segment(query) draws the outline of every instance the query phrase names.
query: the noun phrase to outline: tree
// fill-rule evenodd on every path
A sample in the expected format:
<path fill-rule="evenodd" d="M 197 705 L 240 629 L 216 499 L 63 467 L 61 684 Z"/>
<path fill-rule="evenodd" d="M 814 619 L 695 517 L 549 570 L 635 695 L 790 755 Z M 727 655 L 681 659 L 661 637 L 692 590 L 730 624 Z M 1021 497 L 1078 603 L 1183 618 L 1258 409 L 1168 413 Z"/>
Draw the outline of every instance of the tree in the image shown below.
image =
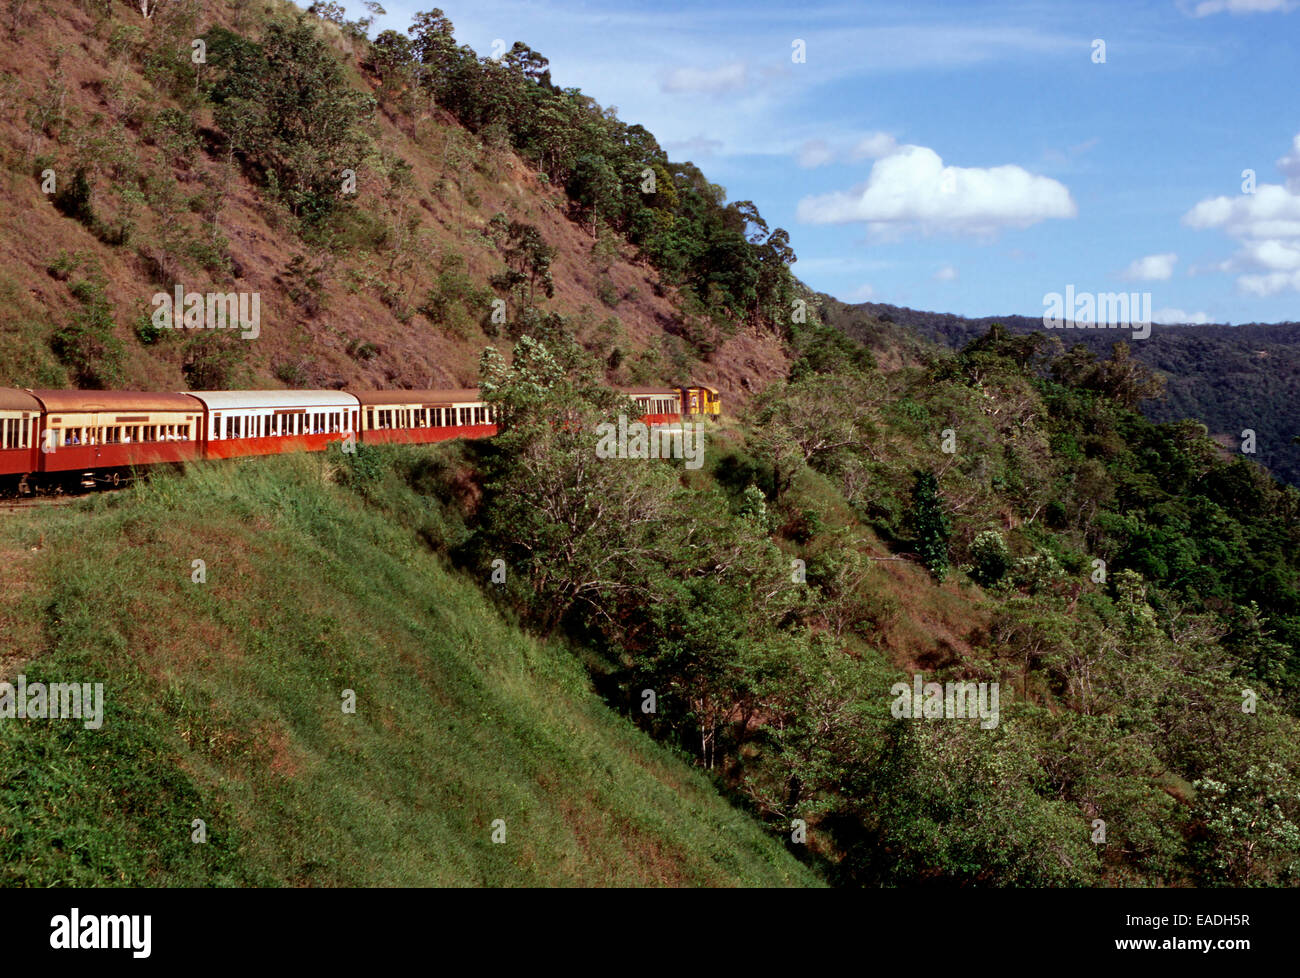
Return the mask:
<path fill-rule="evenodd" d="M 1002 534 L 995 530 L 988 530 L 977 535 L 971 545 L 971 556 L 974 564 L 971 575 L 976 582 L 985 587 L 990 587 L 998 583 L 1005 575 L 1010 568 L 1010 554 Z"/>
<path fill-rule="evenodd" d="M 533 309 L 536 291 L 540 288 L 549 299 L 554 293 L 554 285 L 551 271 L 551 263 L 555 255 L 555 249 L 547 245 L 539 230 L 535 226 L 522 222 L 512 221 L 508 228 L 504 254 L 507 266 L 507 274 L 495 278 L 494 283 L 510 290 L 526 285 L 526 308 Z"/>
<path fill-rule="evenodd" d="M 358 126 L 373 110 L 373 100 L 350 87 L 339 63 L 317 29 L 303 14 L 289 25 L 271 23 L 261 45 L 232 48 L 233 59 L 214 88 L 215 116 L 236 150 L 265 168 L 271 189 L 283 197 L 293 213 L 310 219 L 324 215 L 339 203 L 342 186 L 341 170 L 358 167 L 363 153 L 363 141 Z"/>
<path fill-rule="evenodd" d="M 866 378 L 807 373 L 794 382 L 770 384 L 756 399 L 750 410 L 750 418 L 754 429 L 753 444 L 756 453 L 773 467 L 773 495 L 780 496 L 790 489 L 794 479 L 806 465 L 824 472 L 834 472 L 850 455 L 871 450 L 867 439 L 871 433 L 859 407 L 870 400 L 873 384 Z"/>
<path fill-rule="evenodd" d="M 948 546 L 950 525 L 939 498 L 937 477 L 931 472 L 916 470 L 914 474 L 914 483 L 908 520 L 916 539 L 918 550 L 924 564 L 937 581 L 942 581 L 946 574 L 949 562 Z"/>
<path fill-rule="evenodd" d="M 595 427 L 603 412 L 582 384 L 570 380 L 547 348 L 526 335 L 516 345 L 509 366 L 494 348 L 485 350 L 480 362 L 480 391 L 497 414 L 500 429 L 475 550 L 485 564 L 495 555 L 507 561 L 506 591 L 549 632 L 572 612 L 603 621 L 614 617 L 626 594 L 644 594 L 645 562 L 660 559 L 662 534 L 674 521 L 674 480 L 668 466 L 628 464 L 595 456 Z M 613 393 L 606 391 L 605 405 L 613 406 Z"/>
<path fill-rule="evenodd" d="M 404 79 L 410 72 L 415 61 L 414 46 L 410 39 L 405 35 L 391 29 L 381 32 L 372 44 L 371 59 L 376 71 L 387 86 L 398 80 Z"/>
<path fill-rule="evenodd" d="M 567 191 L 577 206 L 580 215 L 590 224 L 594 239 L 598 220 L 603 219 L 611 222 L 618 214 L 620 184 L 614 169 L 604 157 L 594 154 L 584 154 L 577 159 L 567 186 Z"/>

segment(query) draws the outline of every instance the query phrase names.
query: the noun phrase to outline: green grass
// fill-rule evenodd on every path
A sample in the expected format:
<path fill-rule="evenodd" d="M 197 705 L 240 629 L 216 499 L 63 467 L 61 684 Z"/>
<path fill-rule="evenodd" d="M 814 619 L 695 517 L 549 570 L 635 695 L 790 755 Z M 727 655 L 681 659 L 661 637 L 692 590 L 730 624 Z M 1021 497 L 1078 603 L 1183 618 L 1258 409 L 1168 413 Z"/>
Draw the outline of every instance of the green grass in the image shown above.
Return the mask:
<path fill-rule="evenodd" d="M 0 664 L 6 680 L 104 682 L 107 705 L 102 729 L 86 731 L 78 721 L 0 720 L 0 883 L 8 885 L 378 885 L 812 885 L 819 881 L 754 821 L 722 800 L 706 778 L 603 704 L 573 653 L 524 634 L 498 614 L 475 583 L 448 569 L 411 528 L 438 505 L 387 478 L 380 508 L 332 482 L 333 462 L 317 455 L 211 465 L 66 507 L 0 521 L 1 623 Z M 208 842 L 190 841 L 195 818 L 206 821 Z M 207 583 L 190 582 L 195 559 L 206 561 Z M 342 712 L 343 689 L 356 690 L 356 714 Z M 493 820 L 505 820 L 506 843 L 491 841 Z"/>

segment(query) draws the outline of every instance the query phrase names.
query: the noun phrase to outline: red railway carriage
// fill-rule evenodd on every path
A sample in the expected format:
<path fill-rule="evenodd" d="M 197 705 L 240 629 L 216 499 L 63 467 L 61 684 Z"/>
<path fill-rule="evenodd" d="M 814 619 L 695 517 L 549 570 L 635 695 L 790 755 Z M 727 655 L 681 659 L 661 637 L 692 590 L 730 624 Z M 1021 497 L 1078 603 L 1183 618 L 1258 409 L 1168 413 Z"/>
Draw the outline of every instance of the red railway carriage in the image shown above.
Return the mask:
<path fill-rule="evenodd" d="M 647 424 L 665 424 L 681 421 L 681 406 L 682 400 L 680 391 L 675 388 L 633 387 L 621 389 L 623 393 L 630 397 L 642 411 L 642 421 Z"/>
<path fill-rule="evenodd" d="M 188 394 L 120 391 L 80 391 L 34 390 L 30 393 L 42 404 L 43 416 L 39 442 L 40 472 L 52 474 L 81 472 L 84 482 L 102 472 L 152 464 L 189 461 L 201 458 L 201 433 L 204 410 L 202 403 Z"/>
<path fill-rule="evenodd" d="M 331 441 L 342 441 L 357 430 L 359 402 L 351 394 L 333 390 L 252 390 L 248 391 L 196 391 L 191 394 L 208 409 L 203 438 L 206 458 L 232 458 L 305 451 L 322 451 Z"/>
<path fill-rule="evenodd" d="M 9 481 L 10 477 L 17 477 L 15 481 L 24 482 L 27 476 L 39 469 L 39 436 L 42 407 L 39 401 L 27 391 L 0 387 L 0 480 Z"/>
<path fill-rule="evenodd" d="M 474 438 L 494 435 L 497 431 L 490 406 L 484 403 L 478 389 L 449 390 L 349 391 L 361 405 L 361 441 L 371 444 L 398 443 L 429 443 L 454 438 Z"/>

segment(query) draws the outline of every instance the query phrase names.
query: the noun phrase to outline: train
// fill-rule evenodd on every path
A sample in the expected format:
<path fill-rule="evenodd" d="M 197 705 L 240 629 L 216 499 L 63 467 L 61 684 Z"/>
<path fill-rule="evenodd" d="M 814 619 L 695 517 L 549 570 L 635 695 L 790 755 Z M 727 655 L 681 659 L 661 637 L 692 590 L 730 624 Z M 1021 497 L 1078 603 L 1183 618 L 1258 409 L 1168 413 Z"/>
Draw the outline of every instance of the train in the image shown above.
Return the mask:
<path fill-rule="evenodd" d="M 119 484 L 138 470 L 158 465 L 323 450 L 333 441 L 351 441 L 366 444 L 426 444 L 453 438 L 489 437 L 497 432 L 492 410 L 476 388 L 445 390 L 265 390 L 158 392 L 0 388 L 0 489 L 26 494 L 38 487 L 76 483 L 85 488 Z M 702 386 L 622 388 L 622 392 L 635 402 L 646 424 L 669 424 L 690 417 L 720 415 L 722 402 L 716 388 Z"/>

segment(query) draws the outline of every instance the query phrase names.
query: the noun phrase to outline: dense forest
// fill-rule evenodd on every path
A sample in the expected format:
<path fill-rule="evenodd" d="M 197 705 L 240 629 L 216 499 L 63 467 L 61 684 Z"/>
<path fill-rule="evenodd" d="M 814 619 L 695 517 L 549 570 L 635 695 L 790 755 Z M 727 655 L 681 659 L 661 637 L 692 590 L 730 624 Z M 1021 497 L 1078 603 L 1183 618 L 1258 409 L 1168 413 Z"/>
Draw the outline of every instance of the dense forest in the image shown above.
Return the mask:
<path fill-rule="evenodd" d="M 937 882 L 994 885 L 1277 885 L 1294 883 L 1300 866 L 1300 757 L 1295 750 L 1300 692 L 1300 495 L 1245 458 L 1226 460 L 1196 423 L 1152 424 L 1135 409 L 1156 384 L 1146 367 L 1118 348 L 1109 360 L 1045 354 L 1042 333 L 1019 337 L 995 327 L 953 356 L 882 374 L 859 344 L 828 328 L 806 335 L 789 378 L 762 393 L 740 424 L 717 430 L 702 473 L 672 462 L 610 464 L 591 458 L 590 430 L 625 406 L 599 382 L 600 365 L 562 335 L 520 338 L 509 364 L 491 349 L 483 357 L 483 388 L 508 422 L 492 444 L 468 447 L 462 464 L 419 469 L 428 496 L 444 501 L 427 538 L 542 634 L 563 634 L 587 655 L 594 681 L 612 703 L 713 773 L 720 787 L 780 833 L 797 819 L 811 826 L 808 857 L 833 881 L 863 885 Z M 915 723 L 891 715 L 891 688 L 920 671 L 928 679 L 999 682 L 1002 720 L 990 731 L 977 722 Z M 485 492 L 469 509 L 456 501 L 465 465 Z M 510 569 L 503 583 L 489 584 L 494 559 Z"/>
<path fill-rule="evenodd" d="M 1133 356 L 1165 377 L 1163 396 L 1145 401 L 1142 412 L 1155 422 L 1199 419 L 1229 451 L 1241 452 L 1244 429 L 1256 432 L 1252 457 L 1290 484 L 1300 486 L 1300 390 L 1300 322 L 1272 324 L 1178 326 L 1153 324 L 1150 338 L 1130 343 Z M 867 340 L 892 326 L 901 326 L 956 350 L 999 322 L 1014 333 L 1042 331 L 1042 320 L 1018 315 L 972 318 L 876 303 L 848 305 L 822 295 L 820 305 L 826 321 Z M 1064 345 L 1082 345 L 1103 358 L 1117 339 L 1113 332 L 1102 329 L 1052 332 Z"/>

